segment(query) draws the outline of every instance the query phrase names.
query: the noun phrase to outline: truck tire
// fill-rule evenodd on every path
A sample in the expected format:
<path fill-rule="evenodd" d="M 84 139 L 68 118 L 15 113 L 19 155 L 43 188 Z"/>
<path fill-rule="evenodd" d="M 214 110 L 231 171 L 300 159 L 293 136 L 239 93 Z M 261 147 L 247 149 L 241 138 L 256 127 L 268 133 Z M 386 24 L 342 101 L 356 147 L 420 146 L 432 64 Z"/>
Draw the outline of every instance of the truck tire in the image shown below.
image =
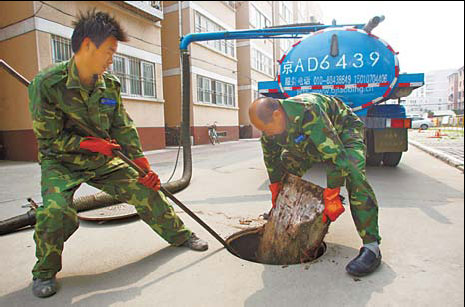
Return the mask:
<path fill-rule="evenodd" d="M 371 153 L 373 154 L 368 154 L 366 160 L 366 164 L 369 166 L 380 166 L 382 161 L 383 161 L 384 154 L 382 153 Z"/>
<path fill-rule="evenodd" d="M 420 127 L 421 130 L 426 130 L 430 127 L 426 124 L 422 124 Z"/>
<path fill-rule="evenodd" d="M 384 153 L 383 161 L 383 165 L 389 167 L 397 167 L 400 162 L 402 156 L 402 152 L 390 152 L 388 153 Z"/>

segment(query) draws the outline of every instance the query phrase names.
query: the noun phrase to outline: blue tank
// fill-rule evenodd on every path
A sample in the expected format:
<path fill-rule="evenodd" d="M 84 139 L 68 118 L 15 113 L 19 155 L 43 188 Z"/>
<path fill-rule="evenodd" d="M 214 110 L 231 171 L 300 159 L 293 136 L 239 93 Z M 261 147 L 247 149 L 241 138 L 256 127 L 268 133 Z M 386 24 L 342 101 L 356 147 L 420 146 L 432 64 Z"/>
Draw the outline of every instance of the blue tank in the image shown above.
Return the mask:
<path fill-rule="evenodd" d="M 396 51 L 384 40 L 364 30 L 351 27 L 338 27 L 336 28 L 327 28 L 310 34 L 293 45 L 280 59 L 275 81 L 259 83 L 259 92 L 264 95 L 279 98 L 293 97 L 302 93 L 320 93 L 338 97 L 348 105 L 360 116 L 365 116 L 370 107 L 381 102 L 406 96 L 414 89 L 423 85 L 424 74 L 400 74 L 399 62 Z"/>

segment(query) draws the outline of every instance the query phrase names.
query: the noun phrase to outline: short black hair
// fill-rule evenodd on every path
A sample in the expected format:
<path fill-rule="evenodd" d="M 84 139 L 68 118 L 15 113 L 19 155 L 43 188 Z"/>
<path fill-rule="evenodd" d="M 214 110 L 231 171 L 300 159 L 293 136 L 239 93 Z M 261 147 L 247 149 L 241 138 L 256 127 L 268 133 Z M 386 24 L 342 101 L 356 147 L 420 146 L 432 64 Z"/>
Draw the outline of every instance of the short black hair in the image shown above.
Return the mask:
<path fill-rule="evenodd" d="M 119 41 L 128 41 L 127 34 L 116 20 L 107 13 L 103 12 L 97 12 L 95 8 L 84 13 L 80 12 L 77 21 L 73 22 L 74 28 L 71 40 L 72 51 L 75 53 L 79 51 L 84 38 L 89 37 L 91 40 L 98 48 L 108 37 L 113 36 Z"/>
<path fill-rule="evenodd" d="M 279 100 L 269 97 L 261 97 L 256 100 L 256 101 L 260 101 L 256 109 L 256 112 L 257 116 L 263 123 L 267 124 L 272 121 L 272 115 L 274 111 L 279 109 L 280 105 Z"/>

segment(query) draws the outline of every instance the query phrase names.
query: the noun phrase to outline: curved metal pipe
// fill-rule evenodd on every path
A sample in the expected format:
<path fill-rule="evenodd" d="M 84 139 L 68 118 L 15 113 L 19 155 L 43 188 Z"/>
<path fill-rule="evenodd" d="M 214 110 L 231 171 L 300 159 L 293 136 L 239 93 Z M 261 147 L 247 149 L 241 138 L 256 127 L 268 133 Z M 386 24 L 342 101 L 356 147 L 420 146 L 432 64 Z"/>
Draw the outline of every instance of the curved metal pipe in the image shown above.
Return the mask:
<path fill-rule="evenodd" d="M 175 181 L 161 185 L 166 189 L 172 193 L 175 193 L 184 189 L 189 185 L 192 175 L 192 158 L 190 130 L 190 94 L 191 90 L 190 57 L 188 50 L 182 49 L 181 52 L 181 75 L 182 85 L 181 89 L 182 95 L 182 112 L 181 135 L 181 140 L 183 148 L 183 174 L 181 178 Z"/>

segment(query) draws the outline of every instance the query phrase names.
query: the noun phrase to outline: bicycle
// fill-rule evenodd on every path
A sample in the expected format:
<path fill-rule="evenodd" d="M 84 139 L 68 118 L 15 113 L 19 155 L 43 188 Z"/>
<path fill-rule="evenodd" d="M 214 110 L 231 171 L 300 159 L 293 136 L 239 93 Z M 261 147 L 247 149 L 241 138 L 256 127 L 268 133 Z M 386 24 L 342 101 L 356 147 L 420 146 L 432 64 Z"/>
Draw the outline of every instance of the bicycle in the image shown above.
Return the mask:
<path fill-rule="evenodd" d="M 217 124 L 216 120 L 213 125 L 208 126 L 208 131 L 209 139 L 212 144 L 212 145 L 219 144 L 220 144 L 219 138 L 216 129 L 217 129 L 216 122 Z"/>

